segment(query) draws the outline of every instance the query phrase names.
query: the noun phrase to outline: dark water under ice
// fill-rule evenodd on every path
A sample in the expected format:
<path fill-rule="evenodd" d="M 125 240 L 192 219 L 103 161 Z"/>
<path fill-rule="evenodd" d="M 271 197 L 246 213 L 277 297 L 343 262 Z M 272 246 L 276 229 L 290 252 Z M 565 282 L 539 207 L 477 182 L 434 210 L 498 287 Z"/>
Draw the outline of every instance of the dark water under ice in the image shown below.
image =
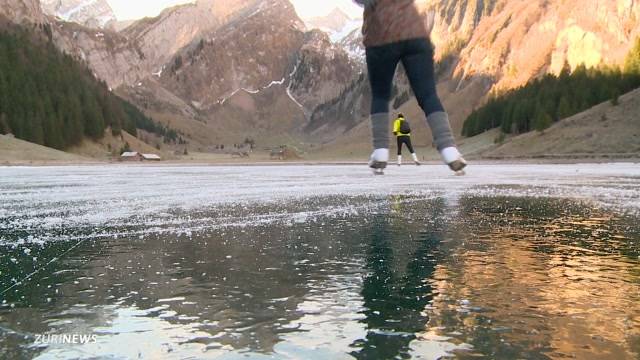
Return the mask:
<path fill-rule="evenodd" d="M 539 359 L 568 357 L 610 359 L 632 359 L 640 356 L 640 226 L 637 218 L 587 206 L 572 200 L 466 196 L 452 206 L 440 198 L 392 197 L 314 198 L 313 206 L 326 209 L 347 202 L 366 211 L 306 217 L 301 215 L 273 222 L 225 227 L 199 233 L 138 235 L 85 241 L 63 256 L 78 240 L 58 241 L 30 248 L 3 246 L 0 279 L 4 286 L 37 270 L 44 259 L 61 258 L 5 294 L 0 312 L 0 350 L 8 358 L 78 358 L 111 354 L 111 358 L 269 358 L 440 358 L 470 358 Z M 309 201 L 251 208 L 219 208 L 212 218 L 270 217 L 281 213 L 294 214 L 308 208 Z M 95 342 L 85 344 L 36 344 L 36 334 L 96 334 Z"/>

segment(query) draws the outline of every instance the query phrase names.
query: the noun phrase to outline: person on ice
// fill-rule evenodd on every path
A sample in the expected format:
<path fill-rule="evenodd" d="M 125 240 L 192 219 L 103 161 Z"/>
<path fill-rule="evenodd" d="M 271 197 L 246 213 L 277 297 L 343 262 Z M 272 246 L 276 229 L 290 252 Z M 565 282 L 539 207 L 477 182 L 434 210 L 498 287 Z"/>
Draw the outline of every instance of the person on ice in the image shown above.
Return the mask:
<path fill-rule="evenodd" d="M 366 59 L 372 94 L 371 119 L 374 150 L 370 157 L 369 166 L 377 173 L 381 173 L 389 161 L 389 105 L 393 80 L 398 63 L 402 62 L 411 86 L 420 106 L 424 112 L 433 134 L 434 142 L 444 161 L 453 172 L 460 173 L 467 165 L 456 145 L 448 117 L 437 95 L 434 70 L 434 53 L 430 38 L 431 23 L 428 27 L 425 16 L 420 14 L 413 0 L 353 0 L 364 7 L 363 41 L 366 51 Z"/>
<path fill-rule="evenodd" d="M 393 129 L 393 133 L 397 139 L 397 162 L 398 166 L 402 166 L 402 146 L 406 145 L 412 156 L 413 160 L 416 165 L 420 165 L 418 158 L 413 148 L 411 140 L 411 130 L 409 122 L 405 119 L 403 114 L 399 113 L 397 118 L 394 122 Z"/>

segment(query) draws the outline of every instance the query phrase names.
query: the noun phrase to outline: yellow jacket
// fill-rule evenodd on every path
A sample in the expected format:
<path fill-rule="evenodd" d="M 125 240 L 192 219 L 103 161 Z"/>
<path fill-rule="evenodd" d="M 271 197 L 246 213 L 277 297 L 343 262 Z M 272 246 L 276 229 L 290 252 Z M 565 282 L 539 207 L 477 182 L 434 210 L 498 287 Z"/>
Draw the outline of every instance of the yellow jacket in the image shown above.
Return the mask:
<path fill-rule="evenodd" d="M 394 122 L 393 130 L 393 134 L 396 136 L 400 137 L 401 136 L 410 136 L 410 133 L 404 133 L 400 132 L 401 126 L 401 122 L 405 120 L 404 118 L 397 118 Z"/>

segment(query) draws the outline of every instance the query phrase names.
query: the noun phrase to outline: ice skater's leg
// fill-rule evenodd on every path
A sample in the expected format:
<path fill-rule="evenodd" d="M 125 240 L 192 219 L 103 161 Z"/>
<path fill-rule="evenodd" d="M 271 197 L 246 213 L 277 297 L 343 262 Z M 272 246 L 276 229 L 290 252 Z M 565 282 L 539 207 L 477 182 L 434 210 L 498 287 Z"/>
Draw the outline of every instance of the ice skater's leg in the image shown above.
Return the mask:
<path fill-rule="evenodd" d="M 416 165 L 420 165 L 420 163 L 412 145 L 412 142 L 410 137 L 407 137 L 406 142 L 407 147 L 411 153 L 412 157 L 413 160 Z"/>
<path fill-rule="evenodd" d="M 426 116 L 428 124 L 432 132 L 434 142 L 443 159 L 454 171 L 458 171 L 465 167 L 466 163 L 457 149 L 454 136 L 451 128 L 448 116 L 443 107 L 437 94 L 435 74 L 434 72 L 433 49 L 430 42 L 426 39 L 419 39 L 408 42 L 403 56 L 402 61 L 404 67 L 419 104 L 423 110 Z"/>
<path fill-rule="evenodd" d="M 412 145 L 412 142 L 410 137 L 404 137 L 406 138 L 405 143 L 408 149 L 412 155 L 414 152 L 415 154 L 414 149 Z"/>
<path fill-rule="evenodd" d="M 397 64 L 399 60 L 398 55 L 394 56 L 393 45 L 386 46 L 366 48 L 366 57 L 369 79 L 372 92 L 371 114 L 372 128 L 372 137 L 374 149 L 385 148 L 389 149 L 389 103 L 391 96 L 393 78 L 396 70 Z"/>
<path fill-rule="evenodd" d="M 371 117 L 373 151 L 369 164 L 373 168 L 385 168 L 388 161 L 389 155 L 389 103 L 391 96 L 391 92 L 393 79 L 399 59 L 398 53 L 394 44 L 384 46 L 369 48 L 366 49 L 366 57 L 370 83 L 372 92 Z"/>
<path fill-rule="evenodd" d="M 403 137 L 399 136 L 397 138 L 396 136 L 397 142 L 397 164 L 399 167 L 402 163 L 402 151 L 403 141 Z"/>

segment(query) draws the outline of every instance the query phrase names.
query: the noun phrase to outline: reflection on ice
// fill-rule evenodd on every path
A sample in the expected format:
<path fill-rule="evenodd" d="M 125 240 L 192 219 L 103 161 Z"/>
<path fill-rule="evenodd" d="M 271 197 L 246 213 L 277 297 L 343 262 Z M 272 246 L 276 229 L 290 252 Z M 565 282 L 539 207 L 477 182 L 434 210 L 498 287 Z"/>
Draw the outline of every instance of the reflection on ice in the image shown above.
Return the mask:
<path fill-rule="evenodd" d="M 0 168 L 0 209 L 0 286 L 14 288 L 0 296 L 0 353 L 11 358 L 69 359 L 108 355 L 112 358 L 350 358 L 558 358 L 572 356 L 579 358 L 632 359 L 640 355 L 640 228 L 638 224 L 640 169 L 629 165 L 573 165 L 565 166 L 479 166 L 465 178 L 453 177 L 436 167 L 397 170 L 384 177 L 372 177 L 360 167 L 278 167 L 272 168 L 156 167 Z M 95 344 L 36 344 L 38 334 L 96 334 Z"/>

